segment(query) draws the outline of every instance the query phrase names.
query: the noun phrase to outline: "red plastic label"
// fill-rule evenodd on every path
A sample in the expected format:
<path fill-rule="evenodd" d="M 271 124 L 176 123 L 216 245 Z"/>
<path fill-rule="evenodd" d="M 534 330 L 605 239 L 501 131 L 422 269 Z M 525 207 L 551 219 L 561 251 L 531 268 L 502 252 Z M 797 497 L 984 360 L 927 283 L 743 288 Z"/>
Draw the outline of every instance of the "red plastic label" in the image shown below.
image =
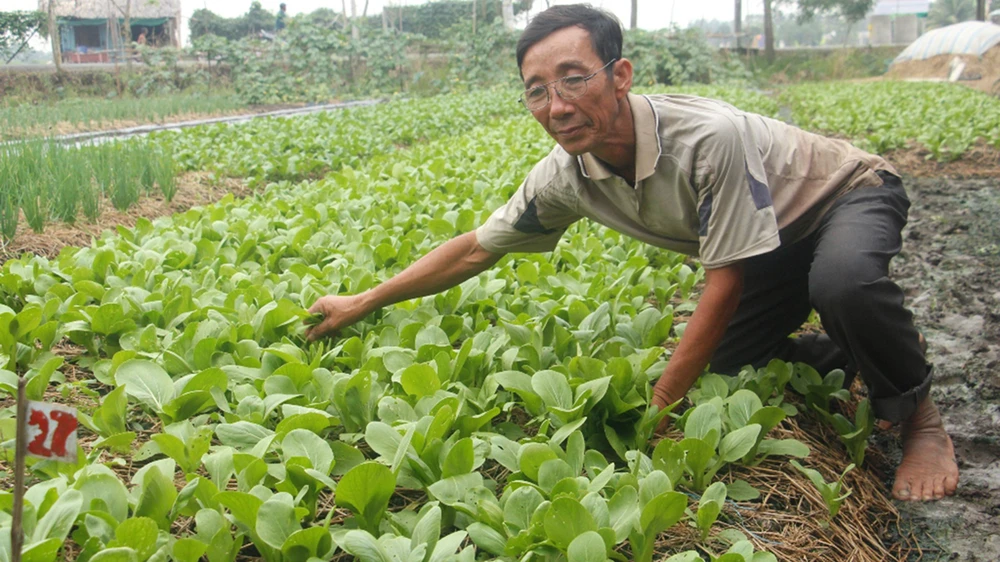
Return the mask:
<path fill-rule="evenodd" d="M 73 463 L 77 462 L 77 436 L 76 432 L 78 425 L 76 410 L 67 406 L 29 401 L 27 416 L 27 433 L 28 437 L 27 452 L 29 456 L 40 458 Z"/>

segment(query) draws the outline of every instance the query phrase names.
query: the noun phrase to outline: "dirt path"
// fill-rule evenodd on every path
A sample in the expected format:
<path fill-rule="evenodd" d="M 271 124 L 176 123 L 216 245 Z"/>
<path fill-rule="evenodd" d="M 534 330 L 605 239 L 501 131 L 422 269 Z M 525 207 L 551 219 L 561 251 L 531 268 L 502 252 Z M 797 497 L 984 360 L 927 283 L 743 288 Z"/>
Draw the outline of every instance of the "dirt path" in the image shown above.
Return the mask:
<path fill-rule="evenodd" d="M 987 562 L 1000 561 L 1000 220 L 1000 182 L 990 179 L 955 179 L 939 178 L 906 178 L 912 205 L 902 253 L 893 263 L 895 277 L 907 293 L 908 303 L 929 343 L 929 359 L 935 366 L 932 394 L 942 410 L 946 427 L 955 443 L 961 474 L 957 495 L 936 503 L 901 506 L 902 517 L 911 522 L 918 537 L 930 539 L 929 548 L 938 543 L 943 551 L 925 556 L 924 560 L 953 560 Z M 899 456 L 898 444 L 890 444 L 891 453 Z"/>

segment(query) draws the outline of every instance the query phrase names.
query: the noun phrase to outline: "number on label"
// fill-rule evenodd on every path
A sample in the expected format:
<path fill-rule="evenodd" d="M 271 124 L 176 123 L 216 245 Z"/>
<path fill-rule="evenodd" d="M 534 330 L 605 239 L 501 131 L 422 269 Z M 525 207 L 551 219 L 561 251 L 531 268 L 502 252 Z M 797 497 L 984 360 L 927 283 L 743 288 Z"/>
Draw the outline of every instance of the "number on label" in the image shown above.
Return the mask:
<path fill-rule="evenodd" d="M 74 462 L 76 455 L 76 431 L 78 424 L 75 410 L 67 407 L 37 402 L 29 402 L 29 411 L 27 425 L 36 428 L 37 432 L 27 445 L 27 452 L 33 456 L 49 459 L 56 459 Z"/>

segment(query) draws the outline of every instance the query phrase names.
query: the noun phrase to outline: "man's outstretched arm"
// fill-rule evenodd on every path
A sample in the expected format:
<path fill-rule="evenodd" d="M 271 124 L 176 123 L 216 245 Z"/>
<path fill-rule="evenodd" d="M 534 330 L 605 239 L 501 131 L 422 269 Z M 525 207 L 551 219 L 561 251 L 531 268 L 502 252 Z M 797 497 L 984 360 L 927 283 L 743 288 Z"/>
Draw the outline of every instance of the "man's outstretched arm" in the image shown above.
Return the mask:
<path fill-rule="evenodd" d="M 310 341 L 335 333 L 339 330 L 355 323 L 377 309 L 409 299 L 435 294 L 455 286 L 495 265 L 504 256 L 487 251 L 478 243 L 475 230 L 456 237 L 431 251 L 397 275 L 360 295 L 346 296 L 329 295 L 318 299 L 308 312 L 324 314 L 324 320 L 309 330 L 307 335 Z"/>
<path fill-rule="evenodd" d="M 697 378 L 701 375 L 722 338 L 740 301 L 743 285 L 743 266 L 739 263 L 715 269 L 706 270 L 704 291 L 682 337 L 663 374 L 654 387 L 653 404 L 662 408 L 684 397 Z"/>

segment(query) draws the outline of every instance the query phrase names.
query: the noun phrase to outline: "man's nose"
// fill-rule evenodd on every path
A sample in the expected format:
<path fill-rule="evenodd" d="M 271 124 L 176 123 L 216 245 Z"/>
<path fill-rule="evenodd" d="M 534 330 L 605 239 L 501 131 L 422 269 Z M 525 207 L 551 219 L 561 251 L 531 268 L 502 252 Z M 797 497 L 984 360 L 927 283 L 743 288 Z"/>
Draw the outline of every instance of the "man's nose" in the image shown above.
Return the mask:
<path fill-rule="evenodd" d="M 552 118 L 559 119 L 574 112 L 576 107 L 571 103 L 567 101 L 554 89 L 551 93 L 550 110 L 550 115 Z"/>

